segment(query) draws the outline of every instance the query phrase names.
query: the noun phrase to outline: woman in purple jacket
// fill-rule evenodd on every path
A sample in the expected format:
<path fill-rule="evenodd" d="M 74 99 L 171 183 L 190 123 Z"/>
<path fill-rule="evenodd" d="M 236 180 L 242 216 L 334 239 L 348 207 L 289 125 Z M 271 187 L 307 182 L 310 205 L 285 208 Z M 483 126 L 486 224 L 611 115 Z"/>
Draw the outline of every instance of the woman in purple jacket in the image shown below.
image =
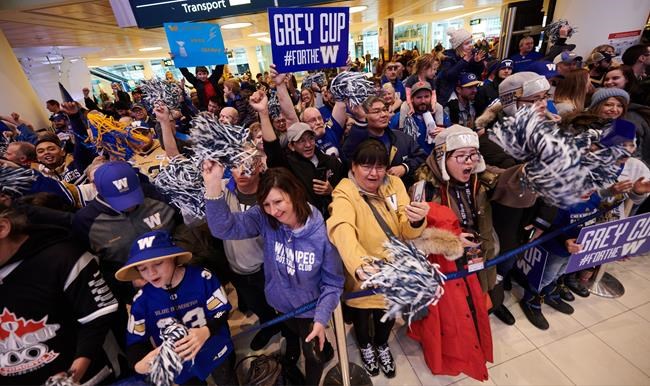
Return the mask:
<path fill-rule="evenodd" d="M 264 240 L 264 255 L 265 293 L 267 302 L 279 312 L 286 313 L 311 301 L 317 299 L 316 309 L 305 313 L 286 322 L 285 337 L 287 341 L 286 359 L 295 363 L 300 355 L 300 339 L 305 357 L 306 379 L 308 385 L 318 385 L 326 361 L 330 359 L 333 353 L 331 346 L 325 339 L 325 328 L 342 294 L 344 279 L 340 256 L 327 237 L 326 227 L 322 215 L 307 202 L 305 190 L 292 173 L 283 168 L 271 168 L 262 176 L 257 195 L 257 205 L 244 212 L 232 213 L 224 199 L 222 188 L 223 166 L 217 162 L 205 161 L 203 165 L 203 176 L 206 189 L 205 197 L 207 222 L 213 236 L 223 239 L 246 239 L 261 235 Z M 310 345 L 314 338 L 318 338 L 317 345 Z"/>

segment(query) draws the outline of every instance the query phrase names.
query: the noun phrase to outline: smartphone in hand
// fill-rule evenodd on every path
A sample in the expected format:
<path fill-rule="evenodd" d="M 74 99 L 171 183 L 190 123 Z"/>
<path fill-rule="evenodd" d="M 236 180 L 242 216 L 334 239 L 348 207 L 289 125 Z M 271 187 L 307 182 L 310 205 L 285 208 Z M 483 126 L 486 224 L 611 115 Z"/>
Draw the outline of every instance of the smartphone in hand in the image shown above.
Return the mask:
<path fill-rule="evenodd" d="M 422 180 L 415 183 L 412 187 L 412 202 L 420 202 L 424 201 L 425 197 L 425 185 L 426 181 Z"/>

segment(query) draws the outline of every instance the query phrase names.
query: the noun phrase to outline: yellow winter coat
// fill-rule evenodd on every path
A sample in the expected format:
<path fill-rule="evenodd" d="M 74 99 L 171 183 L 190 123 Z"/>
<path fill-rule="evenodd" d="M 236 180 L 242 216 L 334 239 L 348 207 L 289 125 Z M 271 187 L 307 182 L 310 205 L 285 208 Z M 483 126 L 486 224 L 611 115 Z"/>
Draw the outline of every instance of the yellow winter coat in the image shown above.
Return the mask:
<path fill-rule="evenodd" d="M 331 216 L 327 221 L 328 236 L 338 250 L 346 269 L 345 292 L 359 291 L 361 282 L 357 279 L 355 272 L 363 263 L 362 258 L 370 256 L 383 259 L 387 258 L 383 245 L 388 238 L 376 219 L 353 179 L 344 177 L 332 193 L 333 200 L 329 207 Z M 378 195 L 366 194 L 371 202 L 395 235 L 403 240 L 418 238 L 426 227 L 426 220 L 417 228 L 411 227 L 404 207 L 410 203 L 410 198 L 401 180 L 397 177 L 387 175 L 386 180 L 379 190 Z M 382 294 L 366 297 L 348 300 L 347 304 L 353 307 L 366 309 L 371 308 L 385 309 L 385 302 Z"/>

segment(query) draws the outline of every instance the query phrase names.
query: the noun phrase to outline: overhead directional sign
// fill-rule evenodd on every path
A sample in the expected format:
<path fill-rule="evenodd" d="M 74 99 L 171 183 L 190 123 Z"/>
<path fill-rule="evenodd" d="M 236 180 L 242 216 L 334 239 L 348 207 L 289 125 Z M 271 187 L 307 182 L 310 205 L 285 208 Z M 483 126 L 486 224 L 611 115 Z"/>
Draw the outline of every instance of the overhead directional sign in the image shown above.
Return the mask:
<path fill-rule="evenodd" d="M 268 8 L 280 6 L 303 6 L 329 2 L 325 0 L 202 0 L 129 0 L 138 26 L 142 28 L 150 28 L 159 27 L 168 22 L 178 22 L 208 20 L 266 11 Z"/>

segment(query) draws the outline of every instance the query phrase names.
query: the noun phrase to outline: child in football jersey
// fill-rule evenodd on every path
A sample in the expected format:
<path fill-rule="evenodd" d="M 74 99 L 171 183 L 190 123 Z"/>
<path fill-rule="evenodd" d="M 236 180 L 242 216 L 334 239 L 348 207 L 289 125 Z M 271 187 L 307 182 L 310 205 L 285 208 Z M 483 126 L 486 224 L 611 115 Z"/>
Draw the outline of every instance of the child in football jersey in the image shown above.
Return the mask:
<path fill-rule="evenodd" d="M 217 385 L 233 385 L 238 384 L 234 370 L 235 356 L 227 320 L 231 307 L 217 277 L 206 269 L 185 265 L 191 258 L 191 253 L 175 245 L 169 232 L 158 230 L 143 234 L 133 243 L 128 261 L 114 276 L 124 282 L 142 278 L 148 283 L 134 296 L 127 328 L 127 354 L 130 364 L 139 374 L 148 374 L 153 360 L 159 349 L 151 346 L 151 339 L 158 348 L 162 343 L 159 330 L 172 322 L 181 323 L 189 329 L 188 335 L 175 343 L 175 350 L 183 360 L 183 368 L 174 380 L 176 384 L 197 384 L 197 379 L 204 382 L 211 374 Z"/>

